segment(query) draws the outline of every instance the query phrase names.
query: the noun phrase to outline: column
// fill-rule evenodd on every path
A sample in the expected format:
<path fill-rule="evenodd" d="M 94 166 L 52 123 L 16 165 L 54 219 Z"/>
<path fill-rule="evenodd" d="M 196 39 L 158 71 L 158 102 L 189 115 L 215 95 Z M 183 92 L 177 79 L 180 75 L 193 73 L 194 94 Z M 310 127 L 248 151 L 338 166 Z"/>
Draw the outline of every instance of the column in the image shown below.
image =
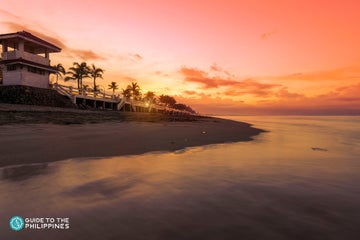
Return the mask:
<path fill-rule="evenodd" d="M 48 59 L 49 59 L 49 53 L 48 49 L 45 49 L 45 58 Z"/>
<path fill-rule="evenodd" d="M 2 47 L 2 52 L 8 52 L 8 46 L 6 42 L 4 41 L 3 40 Z"/>
<path fill-rule="evenodd" d="M 18 49 L 21 54 L 24 52 L 24 40 L 22 39 L 20 39 L 18 47 L 20 48 Z"/>

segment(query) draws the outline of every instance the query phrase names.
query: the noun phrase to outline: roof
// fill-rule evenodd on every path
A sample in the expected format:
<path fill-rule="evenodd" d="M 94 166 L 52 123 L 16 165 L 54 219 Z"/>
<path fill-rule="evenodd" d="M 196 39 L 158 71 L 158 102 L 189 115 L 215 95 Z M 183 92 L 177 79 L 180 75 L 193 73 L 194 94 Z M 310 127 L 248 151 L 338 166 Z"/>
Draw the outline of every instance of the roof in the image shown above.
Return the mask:
<path fill-rule="evenodd" d="M 10 33 L 4 34 L 0 34 L 0 42 L 2 42 L 2 40 L 7 40 L 14 39 L 18 38 L 23 39 L 27 41 L 35 43 L 43 46 L 54 52 L 60 52 L 61 50 L 61 48 L 36 36 L 35 36 L 28 32 L 24 31 L 19 31 L 21 32 Z"/>

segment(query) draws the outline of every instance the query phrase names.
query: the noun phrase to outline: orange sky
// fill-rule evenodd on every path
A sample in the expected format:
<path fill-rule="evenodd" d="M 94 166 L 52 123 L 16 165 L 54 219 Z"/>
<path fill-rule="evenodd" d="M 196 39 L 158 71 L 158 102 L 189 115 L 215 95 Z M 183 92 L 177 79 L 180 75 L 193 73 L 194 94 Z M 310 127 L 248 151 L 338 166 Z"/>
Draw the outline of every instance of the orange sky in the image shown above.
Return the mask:
<path fill-rule="evenodd" d="M 190 105 L 201 113 L 223 114 L 360 114 L 360 4 L 354 0 L 331 1 L 253 0 L 119 0 L 115 1 L 107 0 L 98 1 L 36 0 L 30 2 L 23 0 L 2 0 L 0 8 L 0 33 L 26 30 L 40 37 L 44 37 L 62 48 L 62 52 L 51 56 L 53 65 L 59 62 L 68 67 L 75 61 L 86 61 L 106 70 L 103 80 L 97 82 L 105 87 L 110 81 L 116 81 L 123 89 L 130 81 L 136 81 L 141 85 L 144 92 L 150 90 L 157 93 L 174 95 L 178 101 Z"/>

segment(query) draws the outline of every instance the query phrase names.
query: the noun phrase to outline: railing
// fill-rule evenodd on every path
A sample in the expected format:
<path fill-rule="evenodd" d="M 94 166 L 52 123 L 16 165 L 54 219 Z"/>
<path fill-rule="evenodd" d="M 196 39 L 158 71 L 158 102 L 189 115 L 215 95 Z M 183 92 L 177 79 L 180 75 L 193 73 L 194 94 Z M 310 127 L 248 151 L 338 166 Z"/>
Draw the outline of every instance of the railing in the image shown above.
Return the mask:
<path fill-rule="evenodd" d="M 163 111 L 168 112 L 174 112 L 184 114 L 192 114 L 186 111 L 175 109 L 167 106 L 154 103 L 147 103 L 143 101 L 133 100 L 135 99 L 130 99 L 120 95 L 116 96 L 103 93 L 99 93 L 97 94 L 92 91 L 87 91 L 83 89 L 79 89 L 71 86 L 60 85 L 55 83 L 53 88 L 61 94 L 65 95 L 72 99 L 75 97 L 85 97 L 92 100 L 98 100 L 103 101 L 110 100 L 117 103 L 117 108 L 120 109 L 126 104 L 130 104 L 132 108 L 135 112 L 137 107 L 149 108 L 149 112 L 152 108 L 154 109 Z"/>
<path fill-rule="evenodd" d="M 23 59 L 24 59 L 34 62 L 45 65 L 50 65 L 50 60 L 44 57 L 34 54 L 29 53 L 27 52 L 23 52 L 23 56 L 22 54 Z"/>
<path fill-rule="evenodd" d="M 57 84 L 54 84 L 54 86 L 55 90 L 59 92 L 60 94 L 65 95 L 71 98 L 72 96 L 71 92 L 69 87 Z"/>
<path fill-rule="evenodd" d="M 3 60 L 13 60 L 21 58 L 26 60 L 41 64 L 46 65 L 50 65 L 50 60 L 44 57 L 26 52 L 22 52 L 18 50 L 14 50 L 14 51 L 3 52 L 2 55 Z"/>
<path fill-rule="evenodd" d="M 77 97 L 85 97 L 90 98 L 96 100 L 108 100 L 119 101 L 120 103 L 120 95 L 116 96 L 101 92 L 88 91 L 84 89 L 80 89 L 70 86 L 68 86 L 57 84 L 55 82 L 54 86 L 55 90 L 70 97 L 74 96 Z"/>
<path fill-rule="evenodd" d="M 4 60 L 8 60 L 20 58 L 21 56 L 19 51 L 16 50 L 14 51 L 3 52 L 2 55 L 2 59 Z"/>

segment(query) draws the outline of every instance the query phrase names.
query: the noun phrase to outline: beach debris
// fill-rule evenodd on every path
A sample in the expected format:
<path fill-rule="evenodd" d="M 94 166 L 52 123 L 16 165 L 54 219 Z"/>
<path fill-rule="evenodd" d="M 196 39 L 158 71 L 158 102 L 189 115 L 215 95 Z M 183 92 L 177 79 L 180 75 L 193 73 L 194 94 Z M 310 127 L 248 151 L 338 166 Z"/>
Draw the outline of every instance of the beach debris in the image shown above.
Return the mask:
<path fill-rule="evenodd" d="M 323 152 L 329 151 L 327 149 L 323 148 L 315 147 L 310 148 L 314 151 L 325 151 Z"/>

